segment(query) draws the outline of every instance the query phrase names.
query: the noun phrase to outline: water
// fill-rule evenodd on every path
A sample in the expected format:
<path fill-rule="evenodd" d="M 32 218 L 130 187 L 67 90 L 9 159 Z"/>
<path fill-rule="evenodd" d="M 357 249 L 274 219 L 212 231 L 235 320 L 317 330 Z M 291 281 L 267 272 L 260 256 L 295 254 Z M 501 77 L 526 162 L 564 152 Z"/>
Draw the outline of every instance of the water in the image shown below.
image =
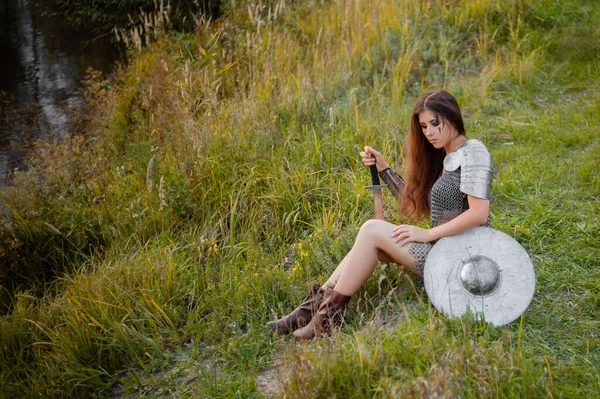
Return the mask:
<path fill-rule="evenodd" d="M 68 129 L 70 119 L 81 103 L 80 90 L 81 80 L 89 66 L 106 74 L 111 73 L 115 60 L 119 59 L 119 51 L 107 43 L 88 44 L 91 37 L 81 32 L 69 29 L 61 19 L 42 15 L 43 6 L 39 3 L 25 0 L 0 0 L 0 183 L 4 182 L 4 173 L 15 168 L 23 168 L 23 160 L 27 144 L 39 138 L 47 138 L 51 136 L 62 137 Z"/>

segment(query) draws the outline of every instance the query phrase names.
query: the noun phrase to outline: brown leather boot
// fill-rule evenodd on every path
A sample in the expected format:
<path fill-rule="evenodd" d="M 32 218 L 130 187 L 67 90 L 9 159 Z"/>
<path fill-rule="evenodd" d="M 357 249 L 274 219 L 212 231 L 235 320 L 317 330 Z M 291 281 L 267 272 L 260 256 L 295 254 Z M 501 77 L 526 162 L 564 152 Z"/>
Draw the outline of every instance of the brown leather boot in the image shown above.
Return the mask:
<path fill-rule="evenodd" d="M 306 326 L 311 320 L 319 307 L 325 291 L 317 284 L 315 284 L 305 299 L 296 309 L 289 314 L 277 320 L 267 323 L 266 328 L 269 329 L 288 334 L 298 328 Z"/>
<path fill-rule="evenodd" d="M 331 329 L 337 325 L 351 297 L 343 295 L 335 291 L 333 288 L 327 287 L 320 305 L 317 312 L 312 319 L 309 324 L 304 327 L 294 331 L 294 337 L 298 339 L 312 339 L 318 334 L 322 334 L 330 332 Z"/>

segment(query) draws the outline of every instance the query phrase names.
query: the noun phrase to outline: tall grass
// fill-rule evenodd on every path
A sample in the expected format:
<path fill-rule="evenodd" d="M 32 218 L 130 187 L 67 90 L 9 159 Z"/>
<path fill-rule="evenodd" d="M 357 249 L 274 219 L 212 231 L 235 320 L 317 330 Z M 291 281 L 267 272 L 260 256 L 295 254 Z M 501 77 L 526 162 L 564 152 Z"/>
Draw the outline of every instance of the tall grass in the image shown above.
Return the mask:
<path fill-rule="evenodd" d="M 590 21 L 600 13 L 596 4 L 494 0 L 446 2 L 348 0 L 297 4 L 252 2 L 232 10 L 230 18 L 202 24 L 194 34 L 166 34 L 140 53 L 110 83 L 90 77 L 88 134 L 57 143 L 38 143 L 29 170 L 15 174 L 14 184 L 0 192 L 7 211 L 0 228 L 0 260 L 5 264 L 3 283 L 14 281 L 8 312 L 1 320 L 0 383 L 8 397 L 108 395 L 118 381 L 124 394 L 236 397 L 256 396 L 254 377 L 267 365 L 291 363 L 285 382 L 288 397 L 372 396 L 565 397 L 600 392 L 598 376 L 598 206 L 597 139 L 593 132 L 599 121 L 595 84 L 582 87 L 571 82 L 574 72 L 585 82 L 599 82 L 597 29 Z M 323 282 L 351 246 L 358 227 L 371 216 L 371 199 L 364 188 L 369 178 L 356 156 L 365 143 L 382 150 L 391 162 L 401 155 L 401 143 L 416 94 L 435 85 L 455 92 L 466 116 L 469 135 L 486 141 L 500 173 L 494 182 L 493 225 L 515 236 L 532 255 L 538 278 L 537 295 L 521 322 L 497 329 L 472 320 L 448 320 L 431 309 L 421 284 L 397 266 L 383 265 L 356 296 L 340 335 L 302 345 L 265 333 L 265 321 L 290 310 L 312 282 Z M 399 222 L 390 196 L 386 218 Z"/>

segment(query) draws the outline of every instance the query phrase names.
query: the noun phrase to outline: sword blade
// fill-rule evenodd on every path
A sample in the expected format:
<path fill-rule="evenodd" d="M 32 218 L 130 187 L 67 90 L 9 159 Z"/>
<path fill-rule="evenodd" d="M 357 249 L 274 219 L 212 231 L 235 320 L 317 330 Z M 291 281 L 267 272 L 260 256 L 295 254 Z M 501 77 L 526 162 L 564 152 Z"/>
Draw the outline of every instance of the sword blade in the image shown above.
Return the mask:
<path fill-rule="evenodd" d="M 374 206 L 375 212 L 375 218 L 380 220 L 384 220 L 383 201 L 382 196 L 381 189 L 373 189 Z"/>
<path fill-rule="evenodd" d="M 383 206 L 383 202 L 379 177 L 376 165 L 371 165 L 370 170 L 372 182 L 374 203 L 375 215 L 376 219 L 384 220 Z M 375 157 L 372 155 L 373 159 Z"/>

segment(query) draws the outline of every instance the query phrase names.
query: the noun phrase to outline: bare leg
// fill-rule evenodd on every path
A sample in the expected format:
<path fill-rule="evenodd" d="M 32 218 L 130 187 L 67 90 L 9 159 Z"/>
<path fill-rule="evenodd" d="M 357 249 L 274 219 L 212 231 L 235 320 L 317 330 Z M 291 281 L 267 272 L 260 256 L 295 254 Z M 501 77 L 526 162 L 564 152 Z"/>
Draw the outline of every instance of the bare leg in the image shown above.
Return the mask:
<path fill-rule="evenodd" d="M 408 251 L 408 247 L 402 247 L 393 241 L 391 237 L 392 232 L 395 225 L 381 220 L 368 220 L 361 228 L 358 234 L 353 247 L 348 254 L 333 273 L 332 277 L 339 273 L 335 287 L 335 291 L 346 296 L 351 296 L 357 291 L 372 274 L 378 260 L 390 260 L 394 262 L 408 267 L 412 270 L 416 261 Z"/>
<path fill-rule="evenodd" d="M 337 283 L 342 272 L 347 264 L 347 262 L 349 254 L 347 254 L 322 287 L 329 287 L 334 288 Z"/>
<path fill-rule="evenodd" d="M 328 287 L 334 288 L 336 285 L 342 272 L 347 264 L 348 256 L 349 258 L 349 252 L 340 263 L 322 287 Z M 381 262 L 392 262 L 396 263 L 397 262 L 384 252 L 380 250 L 378 250 L 377 260 Z"/>
<path fill-rule="evenodd" d="M 302 330 L 309 328 L 303 333 L 297 333 L 303 336 L 310 337 L 314 336 L 314 331 L 306 325 L 312 318 L 327 294 L 335 291 L 344 295 L 350 296 L 361 286 L 372 273 L 377 261 L 381 261 L 401 263 L 410 266 L 414 265 L 415 259 L 408 254 L 407 250 L 394 244 L 390 236 L 395 226 L 387 222 L 371 220 L 363 225 L 351 250 L 340 263 L 320 290 L 316 285 L 300 306 L 289 314 L 277 320 L 269 322 L 266 327 L 271 330 L 288 333 L 298 328 Z M 361 258 L 367 260 L 360 263 Z"/>

